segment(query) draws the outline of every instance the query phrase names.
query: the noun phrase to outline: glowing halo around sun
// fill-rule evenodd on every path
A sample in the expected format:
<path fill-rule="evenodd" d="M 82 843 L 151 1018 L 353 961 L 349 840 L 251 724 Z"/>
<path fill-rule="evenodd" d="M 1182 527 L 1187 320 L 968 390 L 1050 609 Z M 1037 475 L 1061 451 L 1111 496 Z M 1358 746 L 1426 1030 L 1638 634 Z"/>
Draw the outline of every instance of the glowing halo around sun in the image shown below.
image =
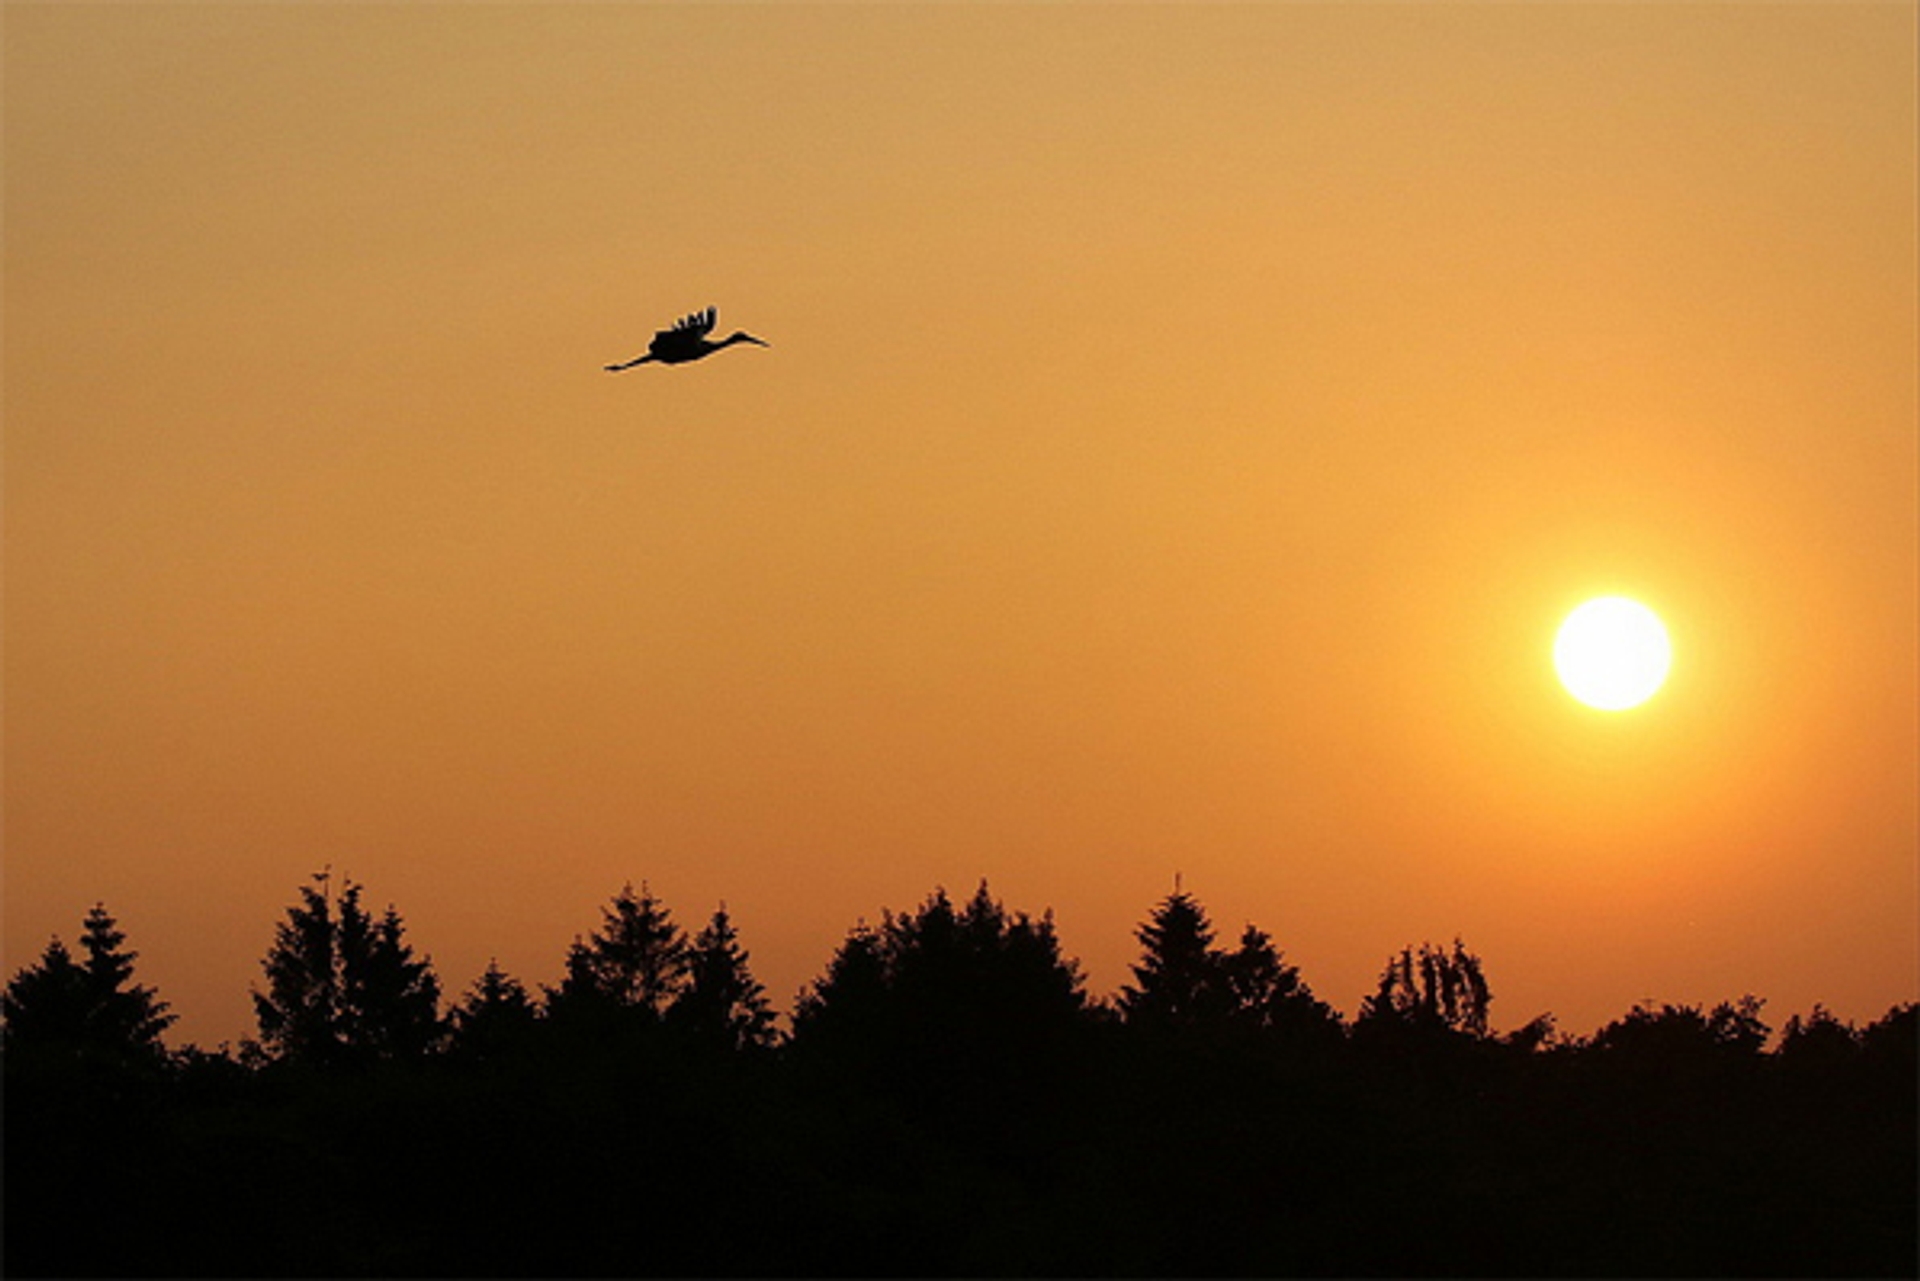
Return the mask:
<path fill-rule="evenodd" d="M 1671 665 L 1671 649 L 1666 630 L 1655 612 L 1638 602 L 1617 595 L 1592 599 L 1575 608 L 1560 626 L 1553 649 L 1554 666 L 1563 685 L 1575 700 L 1603 711 L 1621 711 L 1642 704 L 1662 686 Z"/>

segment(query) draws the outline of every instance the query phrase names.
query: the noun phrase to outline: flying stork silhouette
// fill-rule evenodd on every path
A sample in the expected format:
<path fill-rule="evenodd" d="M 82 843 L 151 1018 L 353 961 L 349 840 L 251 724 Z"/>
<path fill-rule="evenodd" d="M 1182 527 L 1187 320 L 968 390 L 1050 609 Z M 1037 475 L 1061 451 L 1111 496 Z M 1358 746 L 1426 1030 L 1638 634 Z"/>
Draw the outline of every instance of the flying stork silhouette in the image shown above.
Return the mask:
<path fill-rule="evenodd" d="M 764 346 L 771 345 L 743 331 L 737 331 L 721 341 L 710 340 L 707 336 L 713 329 L 717 316 L 716 308 L 710 306 L 704 311 L 691 314 L 677 321 L 672 327 L 658 331 L 650 342 L 647 354 L 623 363 L 610 364 L 603 367 L 609 372 L 618 372 L 645 363 L 679 364 L 696 360 L 736 343 L 743 342 Z"/>

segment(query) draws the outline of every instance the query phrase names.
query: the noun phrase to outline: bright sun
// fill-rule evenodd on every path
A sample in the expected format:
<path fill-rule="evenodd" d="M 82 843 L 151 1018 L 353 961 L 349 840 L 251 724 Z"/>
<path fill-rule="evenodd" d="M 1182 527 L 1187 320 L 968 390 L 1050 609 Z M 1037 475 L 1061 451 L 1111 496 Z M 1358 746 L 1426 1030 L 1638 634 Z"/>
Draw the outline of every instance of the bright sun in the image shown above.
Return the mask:
<path fill-rule="evenodd" d="M 1562 682 L 1572 697 L 1596 709 L 1614 711 L 1634 707 L 1652 696 L 1663 683 L 1671 664 L 1671 650 L 1666 630 L 1654 612 L 1636 601 L 1611 595 L 1590 600 L 1573 610 L 1561 625 L 1554 644 L 1554 665 Z"/>

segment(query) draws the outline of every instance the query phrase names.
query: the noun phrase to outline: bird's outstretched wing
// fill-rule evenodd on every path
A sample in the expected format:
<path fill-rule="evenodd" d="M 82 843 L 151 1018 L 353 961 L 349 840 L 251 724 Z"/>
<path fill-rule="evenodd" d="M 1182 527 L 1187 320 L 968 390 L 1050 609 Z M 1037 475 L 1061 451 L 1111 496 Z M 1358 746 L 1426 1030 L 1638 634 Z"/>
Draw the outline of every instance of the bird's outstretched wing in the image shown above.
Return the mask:
<path fill-rule="evenodd" d="M 678 364 L 697 359 L 727 344 L 713 344 L 705 339 L 717 320 L 717 309 L 710 306 L 703 311 L 685 316 L 666 329 L 657 331 L 650 343 L 647 355 L 621 364 L 605 366 L 608 371 L 615 372 L 652 361 L 668 364 Z"/>
<path fill-rule="evenodd" d="M 717 309 L 711 306 L 703 311 L 691 314 L 680 319 L 670 329 L 661 331 L 656 336 L 663 339 L 676 335 L 682 335 L 687 338 L 702 338 L 713 329 L 717 319 Z"/>

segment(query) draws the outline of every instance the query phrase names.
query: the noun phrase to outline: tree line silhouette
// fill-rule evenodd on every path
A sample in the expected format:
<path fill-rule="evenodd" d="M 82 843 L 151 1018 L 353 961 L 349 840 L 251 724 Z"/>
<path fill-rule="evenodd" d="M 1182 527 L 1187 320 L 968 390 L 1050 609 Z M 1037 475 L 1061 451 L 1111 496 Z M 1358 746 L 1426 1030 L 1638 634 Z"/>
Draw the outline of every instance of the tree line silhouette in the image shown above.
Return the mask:
<path fill-rule="evenodd" d="M 1252 925 L 1223 947 L 1200 901 L 1177 885 L 1140 923 L 1133 977 L 1111 1001 L 1091 998 L 1050 917 L 1005 909 L 983 883 L 962 903 L 938 888 L 915 909 L 856 924 L 796 1002 L 784 1034 L 724 906 L 690 936 L 646 887 L 623 886 L 591 933 L 572 940 L 558 985 L 533 991 L 493 963 L 451 1004 L 392 906 L 374 915 L 359 884 L 321 872 L 277 924 L 252 997 L 258 1034 L 235 1049 L 167 1048 L 168 1003 L 134 979 L 135 954 L 103 904 L 86 914 L 76 956 L 58 938 L 0 994 L 5 1085 L 5 1271 L 10 1275 L 1913 1275 L 1916 1261 L 1916 1066 L 1920 1005 L 1856 1028 L 1819 1007 L 1788 1020 L 1776 1045 L 1752 995 L 1708 1008 L 1640 1003 L 1587 1038 L 1556 1033 L 1550 1015 L 1496 1034 L 1483 962 L 1459 940 L 1394 953 L 1350 1022 L 1317 997 L 1267 933 Z"/>

